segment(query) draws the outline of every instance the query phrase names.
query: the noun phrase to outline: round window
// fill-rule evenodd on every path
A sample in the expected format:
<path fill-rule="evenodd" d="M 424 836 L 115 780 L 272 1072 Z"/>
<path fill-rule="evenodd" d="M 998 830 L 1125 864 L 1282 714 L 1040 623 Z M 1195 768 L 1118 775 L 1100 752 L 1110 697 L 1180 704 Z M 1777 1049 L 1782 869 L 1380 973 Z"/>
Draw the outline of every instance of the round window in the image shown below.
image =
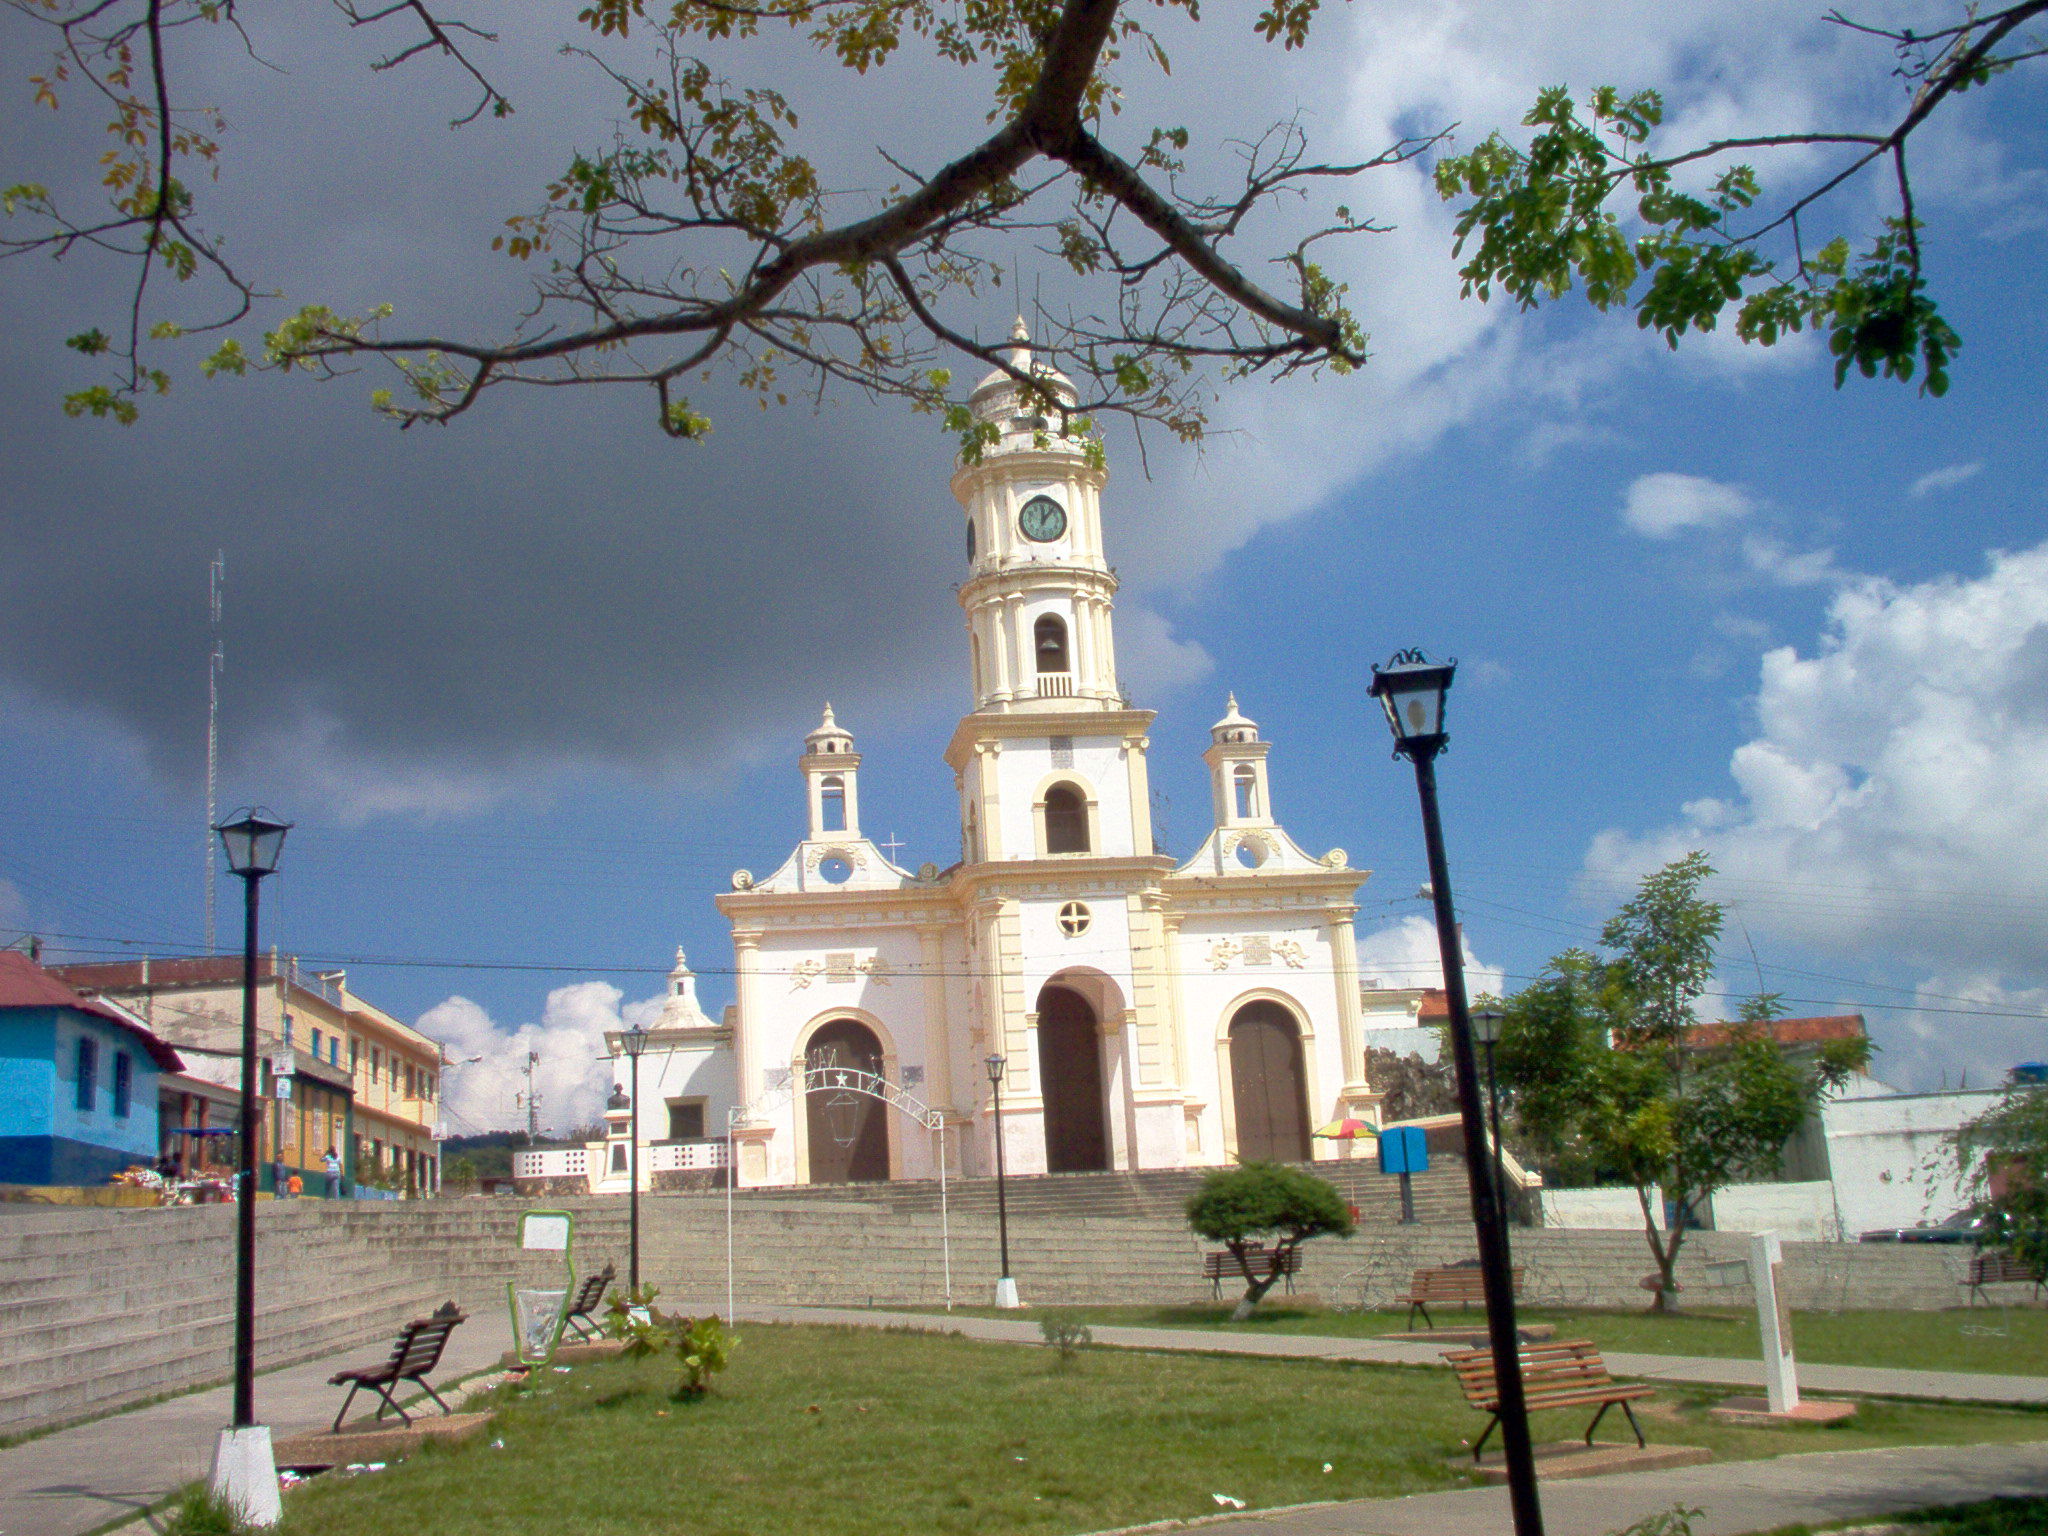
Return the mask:
<path fill-rule="evenodd" d="M 1078 901 L 1069 901 L 1062 906 L 1058 915 L 1058 923 L 1063 934 L 1070 937 L 1081 935 L 1089 929 L 1093 916 L 1087 905 Z"/>
<path fill-rule="evenodd" d="M 853 871 L 851 863 L 846 859 L 839 857 L 831 857 L 821 861 L 817 871 L 823 879 L 832 884 L 843 884 L 849 879 Z"/>
<path fill-rule="evenodd" d="M 1268 856 L 1267 846 L 1263 840 L 1255 837 L 1245 837 L 1240 840 L 1235 851 L 1237 862 L 1245 868 L 1254 869 L 1263 865 Z"/>

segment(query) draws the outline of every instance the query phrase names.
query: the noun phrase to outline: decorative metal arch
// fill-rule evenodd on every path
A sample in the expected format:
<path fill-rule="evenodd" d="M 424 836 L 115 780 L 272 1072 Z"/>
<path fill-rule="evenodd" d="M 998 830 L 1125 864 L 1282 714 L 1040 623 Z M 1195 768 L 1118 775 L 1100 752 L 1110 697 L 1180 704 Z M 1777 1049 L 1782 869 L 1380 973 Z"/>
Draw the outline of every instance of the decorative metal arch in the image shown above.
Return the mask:
<path fill-rule="evenodd" d="M 802 1092 L 844 1091 L 869 1095 L 912 1119 L 933 1134 L 936 1143 L 941 1199 L 941 1228 L 944 1298 L 948 1312 L 952 1307 L 949 1194 L 945 1114 L 929 1106 L 880 1074 L 836 1065 L 836 1047 L 826 1047 L 821 1064 L 804 1069 Z M 747 1106 L 734 1106 L 728 1110 L 728 1154 L 726 1175 L 727 1321 L 734 1319 L 733 1191 L 739 1172 L 735 1132 L 762 1111 L 791 1102 L 798 1090 L 793 1082 L 771 1089 Z"/>

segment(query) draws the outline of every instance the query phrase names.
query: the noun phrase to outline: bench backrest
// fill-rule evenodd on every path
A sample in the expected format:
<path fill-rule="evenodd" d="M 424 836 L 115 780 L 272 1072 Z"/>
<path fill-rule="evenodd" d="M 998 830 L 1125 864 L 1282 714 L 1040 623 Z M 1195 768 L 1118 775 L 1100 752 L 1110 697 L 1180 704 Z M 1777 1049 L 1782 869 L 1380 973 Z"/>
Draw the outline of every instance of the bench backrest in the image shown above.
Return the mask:
<path fill-rule="evenodd" d="M 2041 1275 L 2015 1255 L 2009 1253 L 1982 1254 L 1970 1260 L 1968 1284 L 1973 1286 L 2010 1282 L 2040 1283 Z"/>
<path fill-rule="evenodd" d="M 1525 1344 L 1519 1352 L 1525 1394 L 1533 1399 L 1548 1391 L 1581 1389 L 1611 1385 L 1613 1381 L 1594 1342 L 1584 1339 Z M 1446 1352 L 1445 1359 L 1452 1367 L 1468 1400 L 1477 1406 L 1493 1409 L 1498 1399 L 1498 1383 L 1491 1349 L 1476 1348 Z"/>
<path fill-rule="evenodd" d="M 1411 1294 L 1423 1300 L 1480 1300 L 1484 1294 L 1484 1275 L 1480 1268 L 1468 1266 L 1422 1269 L 1414 1272 Z M 1517 1293 L 1521 1290 L 1523 1271 L 1518 1268 L 1511 1271 L 1511 1285 Z"/>
<path fill-rule="evenodd" d="M 450 1307 L 443 1308 L 430 1317 L 414 1320 L 402 1332 L 384 1369 L 385 1378 L 394 1381 L 430 1372 L 436 1367 L 452 1329 L 466 1319 L 467 1315 Z"/>
<path fill-rule="evenodd" d="M 567 1312 L 567 1316 L 587 1316 L 596 1308 L 615 1275 L 614 1266 L 609 1265 L 585 1279 Z"/>

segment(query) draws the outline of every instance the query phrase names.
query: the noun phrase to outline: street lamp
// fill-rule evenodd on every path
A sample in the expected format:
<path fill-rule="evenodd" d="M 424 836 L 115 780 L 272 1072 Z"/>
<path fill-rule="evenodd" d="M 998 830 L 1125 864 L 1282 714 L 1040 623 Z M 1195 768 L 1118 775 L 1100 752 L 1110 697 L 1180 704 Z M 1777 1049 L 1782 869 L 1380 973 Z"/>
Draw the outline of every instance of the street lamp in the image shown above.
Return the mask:
<path fill-rule="evenodd" d="M 996 1302 L 999 1308 L 1012 1309 L 1020 1306 L 1016 1285 L 1011 1273 L 1007 1234 L 1006 1183 L 1006 1163 L 1001 1113 L 1000 1091 L 1006 1068 L 1006 1058 L 998 1054 L 992 1054 L 985 1058 L 985 1066 L 992 1093 L 992 1123 L 996 1157 L 1000 1260 L 1000 1275 L 997 1283 Z"/>
<path fill-rule="evenodd" d="M 1412 761 L 1418 785 L 1463 1128 L 1471 1206 L 1478 1240 L 1512 1512 L 1517 1536 L 1542 1536 L 1542 1519 L 1519 1355 L 1508 1234 L 1500 1217 L 1498 1184 L 1490 1165 L 1462 962 L 1462 945 L 1455 915 L 1439 812 L 1434 761 L 1448 741 L 1444 727 L 1445 697 L 1455 675 L 1455 663 L 1436 664 L 1414 649 L 1397 653 L 1385 668 L 1374 666 L 1370 695 L 1382 703 L 1395 740 L 1395 753 Z"/>
<path fill-rule="evenodd" d="M 1488 1105 L 1497 1196 L 1502 1222 L 1507 1222 L 1507 1205 L 1504 1154 L 1501 1140 L 1495 1052 L 1504 1028 L 1505 1016 L 1497 1007 L 1487 1006 L 1470 1012 L 1470 1022 L 1475 1043 L 1483 1050 L 1487 1083 Z"/>
<path fill-rule="evenodd" d="M 649 1043 L 649 1031 L 642 1025 L 636 1025 L 620 1034 L 621 1047 L 631 1061 L 632 1089 L 630 1127 L 629 1266 L 629 1285 L 634 1306 L 640 1302 L 639 1246 L 640 1236 L 638 1199 L 640 1186 L 638 1116 L 640 1094 L 639 1062 Z"/>
<path fill-rule="evenodd" d="M 255 1424 L 253 1381 L 255 1306 L 255 1248 L 256 1146 L 260 1120 L 257 1054 L 256 977 L 260 880 L 275 872 L 284 837 L 290 826 L 260 808 L 245 810 L 232 820 L 216 826 L 230 871 L 245 881 L 241 1065 L 240 1168 L 237 1184 L 237 1243 L 232 1425 L 223 1435 L 216 1456 L 212 1485 L 253 1524 L 274 1524 L 281 1512 L 268 1429 Z"/>

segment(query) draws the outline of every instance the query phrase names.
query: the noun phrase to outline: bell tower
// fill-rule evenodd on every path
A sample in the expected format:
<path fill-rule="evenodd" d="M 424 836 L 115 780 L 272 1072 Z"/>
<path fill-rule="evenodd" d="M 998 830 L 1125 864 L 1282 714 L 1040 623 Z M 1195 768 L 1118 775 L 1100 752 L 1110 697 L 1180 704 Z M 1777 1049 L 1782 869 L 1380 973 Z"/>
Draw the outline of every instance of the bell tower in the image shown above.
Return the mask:
<path fill-rule="evenodd" d="M 968 632 L 971 709 L 946 752 L 961 791 L 963 860 L 970 865 L 1019 860 L 1154 857 L 1145 753 L 1152 713 L 1131 708 L 1118 683 L 1112 609 L 1118 581 L 1105 556 L 1100 496 L 1107 477 L 1098 439 L 1066 432 L 1045 400 L 1000 368 L 983 379 L 970 396 L 970 409 L 996 434 L 976 461 L 960 463 L 950 485 L 966 517 L 967 576 L 958 589 Z M 1002 353 L 1013 369 L 1041 382 L 1052 399 L 1071 409 L 1078 396 L 1069 378 L 1035 356 L 1021 318 Z"/>
<path fill-rule="evenodd" d="M 965 513 L 969 573 L 958 594 L 968 621 L 972 699 L 976 711 L 1013 712 L 1120 709 L 1111 614 L 1117 580 L 1104 557 L 1099 498 L 1106 477 L 1095 439 L 1064 436 L 1041 402 L 1000 369 L 985 377 L 969 399 L 974 416 L 1001 434 L 976 462 L 961 465 L 951 486 Z M 1021 317 L 1004 352 L 1012 366 L 1040 380 L 1066 406 L 1077 398 L 1070 380 L 1045 363 L 1036 363 Z"/>
<path fill-rule="evenodd" d="M 805 738 L 805 751 L 798 763 L 806 781 L 810 841 L 835 836 L 859 838 L 857 776 L 860 759 L 851 734 L 837 725 L 831 705 L 826 703 L 820 725 Z"/>

